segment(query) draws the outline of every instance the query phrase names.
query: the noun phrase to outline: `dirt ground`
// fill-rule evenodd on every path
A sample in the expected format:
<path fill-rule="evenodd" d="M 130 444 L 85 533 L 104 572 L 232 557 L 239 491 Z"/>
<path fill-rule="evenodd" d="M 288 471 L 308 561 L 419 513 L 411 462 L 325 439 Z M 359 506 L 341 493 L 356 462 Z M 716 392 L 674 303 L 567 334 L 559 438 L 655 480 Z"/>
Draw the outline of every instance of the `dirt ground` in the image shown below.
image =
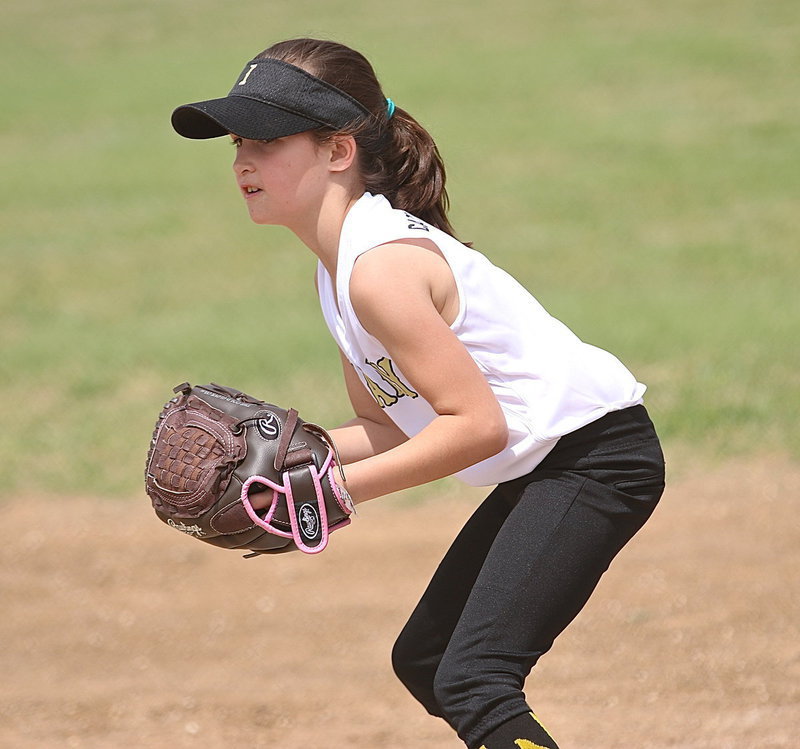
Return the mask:
<path fill-rule="evenodd" d="M 393 677 L 389 660 L 391 644 L 445 548 L 481 496 L 470 492 L 465 499 L 447 495 L 409 505 L 392 498 L 363 506 L 356 524 L 332 537 L 330 549 L 316 558 L 295 554 L 244 561 L 239 554 L 207 547 L 158 523 L 145 496 L 127 502 L 84 499 L 19 499 L 3 503 L 0 641 L 0 748 L 102 748 L 346 747 L 353 749 L 455 749 L 462 745 L 442 722 L 426 715 Z M 781 460 L 761 460 L 708 470 L 691 469 L 674 479 L 652 520 L 615 561 L 587 607 L 530 676 L 526 694 L 563 749 L 732 749 L 800 746 L 800 466 Z"/>

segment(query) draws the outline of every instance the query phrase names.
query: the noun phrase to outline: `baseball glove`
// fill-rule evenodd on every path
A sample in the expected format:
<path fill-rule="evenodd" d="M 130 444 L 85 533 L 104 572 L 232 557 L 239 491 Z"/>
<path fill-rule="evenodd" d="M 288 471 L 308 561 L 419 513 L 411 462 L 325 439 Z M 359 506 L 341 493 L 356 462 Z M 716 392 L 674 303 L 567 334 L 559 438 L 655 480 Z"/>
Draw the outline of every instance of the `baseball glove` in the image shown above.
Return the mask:
<path fill-rule="evenodd" d="M 145 487 L 158 517 L 171 527 L 211 544 L 224 548 L 247 549 L 255 554 L 278 553 L 298 549 L 311 555 L 325 549 L 330 532 L 349 524 L 353 506 L 345 490 L 337 485 L 333 475 L 337 466 L 344 480 L 336 449 L 330 436 L 320 427 L 303 421 L 294 409 L 285 410 L 234 389 L 213 384 L 195 387 L 185 383 L 173 389 L 177 396 L 166 403 L 158 418 L 147 458 Z M 265 509 L 255 510 L 249 496 L 262 492 L 272 492 Z"/>

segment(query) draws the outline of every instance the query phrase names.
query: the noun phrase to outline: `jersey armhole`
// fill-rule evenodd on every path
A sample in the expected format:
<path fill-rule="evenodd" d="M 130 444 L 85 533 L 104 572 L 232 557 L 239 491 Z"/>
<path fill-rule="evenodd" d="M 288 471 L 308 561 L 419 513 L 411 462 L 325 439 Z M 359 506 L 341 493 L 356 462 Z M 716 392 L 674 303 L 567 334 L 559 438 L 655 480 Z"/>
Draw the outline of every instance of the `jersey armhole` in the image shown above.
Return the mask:
<path fill-rule="evenodd" d="M 452 263 L 447 254 L 440 244 L 431 237 L 407 236 L 401 236 L 367 248 L 360 252 L 353 262 L 353 271 L 351 271 L 351 277 L 358 259 L 368 252 L 386 245 L 407 243 L 436 253 L 447 264 L 453 279 L 457 296 L 457 309 L 453 320 L 449 325 L 451 330 L 456 331 L 460 326 L 466 314 L 466 301 L 461 281 L 454 269 Z"/>

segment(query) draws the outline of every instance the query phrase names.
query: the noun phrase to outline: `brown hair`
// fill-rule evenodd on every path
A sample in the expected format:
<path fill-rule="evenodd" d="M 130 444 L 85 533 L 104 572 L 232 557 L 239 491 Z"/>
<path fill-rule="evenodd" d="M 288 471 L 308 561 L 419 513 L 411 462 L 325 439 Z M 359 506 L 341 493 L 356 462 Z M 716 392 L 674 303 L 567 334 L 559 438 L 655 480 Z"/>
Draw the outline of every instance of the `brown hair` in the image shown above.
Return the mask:
<path fill-rule="evenodd" d="M 449 234 L 455 234 L 447 216 L 449 202 L 445 186 L 446 177 L 444 165 L 433 138 L 415 119 L 400 107 L 395 107 L 393 115 L 389 117 L 386 100 L 371 64 L 362 54 L 340 43 L 306 38 L 298 38 L 277 43 L 262 52 L 258 57 L 277 59 L 299 67 L 350 95 L 370 111 L 370 116 L 343 130 L 355 138 L 359 151 L 359 168 L 367 191 L 384 195 L 395 208 L 407 211 Z M 321 141 L 333 134 L 328 127 L 313 131 Z"/>

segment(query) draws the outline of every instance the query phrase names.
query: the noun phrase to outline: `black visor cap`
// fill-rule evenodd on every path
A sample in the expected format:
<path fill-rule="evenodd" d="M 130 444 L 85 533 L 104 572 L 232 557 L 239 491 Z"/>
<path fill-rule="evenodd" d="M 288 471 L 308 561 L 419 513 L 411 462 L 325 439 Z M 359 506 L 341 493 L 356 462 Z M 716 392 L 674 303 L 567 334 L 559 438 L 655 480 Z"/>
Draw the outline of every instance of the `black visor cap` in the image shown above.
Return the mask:
<path fill-rule="evenodd" d="M 293 65 L 277 60 L 268 58 L 253 60 L 247 64 L 229 93 L 226 97 L 179 106 L 172 114 L 172 127 L 182 136 L 193 139 L 205 139 L 219 137 L 231 133 L 247 139 L 264 140 L 282 137 L 322 127 L 341 129 L 368 116 L 368 110 L 347 94 Z"/>

